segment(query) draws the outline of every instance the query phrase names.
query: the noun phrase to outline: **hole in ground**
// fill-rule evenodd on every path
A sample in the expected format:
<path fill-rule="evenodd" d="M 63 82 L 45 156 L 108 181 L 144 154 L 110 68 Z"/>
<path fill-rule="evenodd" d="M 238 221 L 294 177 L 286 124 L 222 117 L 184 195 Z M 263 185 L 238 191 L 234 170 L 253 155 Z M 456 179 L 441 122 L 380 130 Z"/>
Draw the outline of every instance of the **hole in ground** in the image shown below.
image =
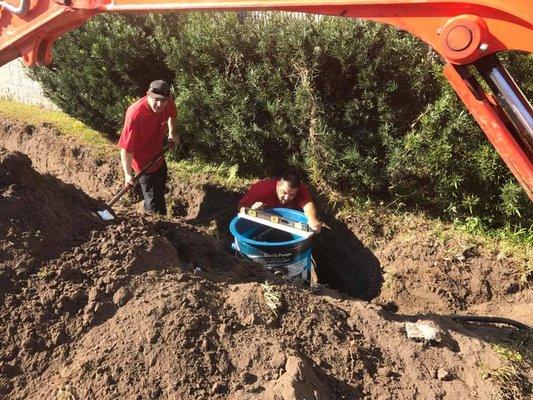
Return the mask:
<path fill-rule="evenodd" d="M 339 236 L 332 232 L 323 232 L 317 239 L 313 245 L 313 256 L 317 265 L 317 272 L 319 283 L 323 284 L 352 296 L 366 300 L 371 300 L 379 295 L 383 281 L 383 272 L 379 262 L 375 256 L 351 233 Z"/>

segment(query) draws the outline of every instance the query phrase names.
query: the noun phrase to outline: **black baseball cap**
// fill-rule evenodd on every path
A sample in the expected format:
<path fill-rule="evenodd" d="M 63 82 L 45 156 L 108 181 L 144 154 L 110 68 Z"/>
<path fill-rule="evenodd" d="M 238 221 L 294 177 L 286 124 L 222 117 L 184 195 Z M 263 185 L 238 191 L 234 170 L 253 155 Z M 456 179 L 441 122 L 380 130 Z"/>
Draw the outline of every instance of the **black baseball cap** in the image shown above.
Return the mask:
<path fill-rule="evenodd" d="M 170 85 L 166 82 L 162 80 L 156 80 L 152 82 L 151 81 L 150 86 L 148 91 L 148 95 L 153 98 L 162 99 L 167 99 L 170 95 Z"/>

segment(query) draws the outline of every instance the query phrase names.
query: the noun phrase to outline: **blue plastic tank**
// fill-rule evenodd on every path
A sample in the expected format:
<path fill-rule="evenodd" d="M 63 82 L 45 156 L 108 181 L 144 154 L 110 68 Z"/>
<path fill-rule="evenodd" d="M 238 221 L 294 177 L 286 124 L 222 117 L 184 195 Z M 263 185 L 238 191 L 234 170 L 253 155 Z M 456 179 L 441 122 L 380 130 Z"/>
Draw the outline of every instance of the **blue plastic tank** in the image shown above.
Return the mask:
<path fill-rule="evenodd" d="M 311 268 L 311 242 L 312 236 L 306 238 L 254 222 L 236 215 L 230 223 L 230 231 L 234 238 L 233 248 L 246 258 L 262 264 L 268 269 L 281 272 L 290 278 L 300 277 L 304 279 L 309 279 Z M 284 208 L 265 209 L 265 211 L 293 221 L 307 223 L 307 218 L 303 212 Z"/>

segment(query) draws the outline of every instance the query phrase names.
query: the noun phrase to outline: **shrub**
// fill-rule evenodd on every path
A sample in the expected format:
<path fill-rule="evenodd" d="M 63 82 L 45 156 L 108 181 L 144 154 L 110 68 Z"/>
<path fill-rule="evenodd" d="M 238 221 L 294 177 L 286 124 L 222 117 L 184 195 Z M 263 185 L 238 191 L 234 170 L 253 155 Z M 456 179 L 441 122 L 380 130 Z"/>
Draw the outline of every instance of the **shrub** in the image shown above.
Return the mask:
<path fill-rule="evenodd" d="M 430 104 L 417 123 L 391 150 L 387 170 L 389 176 L 391 192 L 397 201 L 432 211 L 436 214 L 444 214 L 451 218 L 480 217 L 484 224 L 490 226 L 500 226 L 511 223 L 529 228 L 533 217 L 533 213 L 527 196 L 451 87 L 441 76 L 442 85 L 441 94 L 434 103 Z M 511 73 L 518 78 L 526 94 L 531 97 L 533 86 L 526 78 L 530 73 L 527 66 L 532 66 L 533 57 L 511 53 L 504 56 L 503 61 L 511 66 Z"/>
<path fill-rule="evenodd" d="M 42 84 L 45 94 L 65 112 L 92 127 L 114 137 L 123 124 L 125 110 L 135 97 L 143 96 L 152 80 L 162 78 L 172 80 L 173 73 L 165 67 L 163 56 L 154 43 L 151 30 L 144 17 L 134 16 L 102 15 L 93 19 L 83 26 L 59 39 L 53 50 L 54 63 L 50 68 L 36 67 L 30 69 L 30 75 Z"/>
<path fill-rule="evenodd" d="M 322 145 L 332 156 L 320 167 L 326 169 L 332 187 L 350 194 L 385 192 L 388 185 L 384 171 L 388 140 L 400 136 L 425 106 L 439 91 L 430 84 L 435 62 L 427 47 L 406 34 L 384 25 L 338 18 L 296 18 L 290 15 L 274 14 L 262 19 L 248 18 L 239 24 L 236 14 L 189 14 L 184 22 L 183 17 L 169 16 L 157 17 L 156 37 L 167 56 L 167 64 L 175 72 L 182 115 L 180 128 L 191 148 L 213 161 L 238 162 L 243 171 L 254 174 L 274 171 L 287 160 L 308 148 L 311 122 L 316 118 Z"/>

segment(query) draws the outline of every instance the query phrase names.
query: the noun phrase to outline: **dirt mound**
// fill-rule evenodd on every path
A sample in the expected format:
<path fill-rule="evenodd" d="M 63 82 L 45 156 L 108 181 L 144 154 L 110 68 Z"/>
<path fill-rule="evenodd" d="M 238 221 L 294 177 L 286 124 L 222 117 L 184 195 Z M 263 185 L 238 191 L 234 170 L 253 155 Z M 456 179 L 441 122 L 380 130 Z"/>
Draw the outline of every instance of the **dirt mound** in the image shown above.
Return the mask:
<path fill-rule="evenodd" d="M 22 153 L 12 153 L 0 148 L 0 207 L 2 211 L 0 215 L 0 235 L 2 241 L 0 261 L 4 267 L 4 274 L 23 276 L 33 272 L 43 260 L 50 258 L 71 246 L 75 240 L 99 224 L 99 219 L 90 211 L 97 208 L 99 204 L 71 185 L 65 184 L 50 176 L 42 176 L 32 169 L 31 160 Z"/>
<path fill-rule="evenodd" d="M 435 232 L 427 221 L 414 217 L 410 222 L 405 224 L 393 239 L 375 251 L 376 257 L 380 259 L 385 273 L 385 282 L 382 288 L 379 299 L 387 301 L 394 301 L 400 308 L 402 312 L 435 312 L 444 313 L 472 311 L 484 307 L 489 314 L 518 318 L 529 325 L 533 325 L 533 318 L 517 310 L 519 314 L 511 313 L 513 303 L 529 306 L 533 303 L 533 292 L 530 285 L 533 276 L 526 274 L 528 260 L 508 258 L 494 250 L 488 250 L 474 240 L 455 234 L 443 238 L 440 232 Z"/>
<path fill-rule="evenodd" d="M 0 243 L 2 254 L 0 273 L 2 277 L 0 321 L 6 332 L 0 354 L 1 394 L 17 398 L 41 398 L 29 392 L 29 382 L 70 353 L 69 347 L 95 327 L 114 317 L 119 307 L 124 306 L 132 297 L 132 293 L 142 294 L 145 289 L 137 289 L 145 279 L 158 280 L 157 273 L 172 268 L 201 274 L 210 273 L 213 281 L 218 279 L 243 281 L 260 277 L 265 272 L 260 270 L 254 273 L 254 267 L 217 248 L 214 238 L 200 234 L 192 227 L 179 228 L 176 224 L 148 220 L 134 215 L 128 215 L 110 224 L 104 223 L 91 210 L 98 210 L 102 204 L 90 198 L 74 187 L 49 176 L 43 176 L 33 170 L 27 156 L 2 149 L 0 153 L 1 222 L 2 232 Z M 178 287 L 176 293 L 183 293 Z"/>
<path fill-rule="evenodd" d="M 12 399 L 182 399 L 428 399 L 489 398 L 497 388 L 482 378 L 484 371 L 499 371 L 506 366 L 490 343 L 497 337 L 507 337 L 513 330 L 459 325 L 449 318 L 428 313 L 422 317 L 441 329 L 442 341 L 433 345 L 411 341 L 406 335 L 405 324 L 423 318 L 391 313 L 383 308 L 322 287 L 311 290 L 298 284 L 280 281 L 262 269 L 229 253 L 226 244 L 216 237 L 226 222 L 233 193 L 214 201 L 223 190 L 218 188 L 190 198 L 180 220 L 164 220 L 143 216 L 121 209 L 117 220 L 107 223 L 99 220 L 91 213 L 101 205 L 73 186 L 33 171 L 27 156 L 0 151 L 0 227 L 7 233 L 0 235 L 0 277 L 0 325 L 6 330 L 0 350 L 0 396 Z M 409 258 L 407 249 L 382 246 L 372 252 L 354 241 L 358 255 L 368 254 L 364 264 L 373 266 L 357 284 L 364 288 L 365 282 L 375 282 L 379 290 L 379 261 L 387 272 L 390 262 L 399 265 Z M 264 290 L 271 290 L 281 300 L 275 314 L 265 301 Z M 515 371 L 522 393 L 528 393 L 528 372 Z M 454 303 L 436 302 L 434 306 L 450 312 Z M 485 298 L 462 296 L 471 305 Z M 272 283 L 268 289 L 259 284 L 268 280 Z M 350 266 L 350 251 L 343 265 Z M 428 255 L 420 264 L 433 261 Z M 413 282 L 408 291 L 422 283 Z M 418 304 L 418 312 L 427 305 Z"/>
<path fill-rule="evenodd" d="M 3 293 L 0 320 L 6 331 L 0 355 L 2 395 L 13 399 L 50 398 L 66 393 L 81 399 L 132 398 L 212 398 L 329 399 L 389 396 L 411 399 L 417 392 L 432 395 L 443 391 L 440 381 L 434 379 L 433 370 L 444 365 L 461 377 L 451 382 L 446 392 L 462 397 L 473 391 L 482 398 L 487 391 L 480 378 L 469 372 L 478 356 L 491 363 L 498 360 L 481 342 L 469 338 L 454 324 L 454 340 L 464 346 L 461 355 L 446 346 L 424 350 L 420 344 L 410 342 L 402 332 L 402 324 L 379 316 L 381 310 L 366 304 L 344 299 L 335 299 L 336 291 L 320 297 L 302 287 L 290 285 L 272 286 L 283 300 L 277 318 L 266 305 L 259 284 L 246 282 L 255 279 L 263 281 L 267 273 L 218 248 L 215 239 L 189 226 L 128 215 L 108 224 L 94 221 L 92 214 L 83 208 L 92 206 L 92 200 L 75 191 L 70 193 L 61 182 L 34 173 L 27 158 L 19 154 L 2 151 L 3 185 L 2 200 L 10 211 L 9 216 L 20 218 L 5 226 L 20 227 L 0 240 L 3 249 L 11 241 L 21 254 L 26 251 L 25 232 L 36 232 L 38 227 L 50 227 L 46 233 L 52 236 L 42 247 L 71 244 L 55 253 L 33 251 L 31 255 L 35 269 L 11 276 L 10 290 Z M 465 369 L 465 351 L 475 353 L 470 366 Z M 45 201 L 47 191 L 62 194 Z M 29 210 L 39 205 L 43 210 L 36 215 Z M 432 362 L 419 362 L 421 352 Z M 2 272 L 13 261 L 2 262 Z M 18 208 L 12 205 L 12 199 L 19 199 Z M 55 210 L 60 203 L 58 215 L 47 210 Z"/>
<path fill-rule="evenodd" d="M 32 161 L 33 168 L 42 174 L 50 174 L 64 182 L 80 188 L 89 195 L 95 197 L 109 198 L 122 181 L 121 169 L 115 158 L 107 156 L 101 148 L 96 150 L 84 146 L 71 136 L 62 135 L 54 125 L 47 123 L 36 125 L 29 125 L 21 122 L 0 118 L 0 140 L 1 146 L 10 151 L 20 151 L 27 155 Z"/>

